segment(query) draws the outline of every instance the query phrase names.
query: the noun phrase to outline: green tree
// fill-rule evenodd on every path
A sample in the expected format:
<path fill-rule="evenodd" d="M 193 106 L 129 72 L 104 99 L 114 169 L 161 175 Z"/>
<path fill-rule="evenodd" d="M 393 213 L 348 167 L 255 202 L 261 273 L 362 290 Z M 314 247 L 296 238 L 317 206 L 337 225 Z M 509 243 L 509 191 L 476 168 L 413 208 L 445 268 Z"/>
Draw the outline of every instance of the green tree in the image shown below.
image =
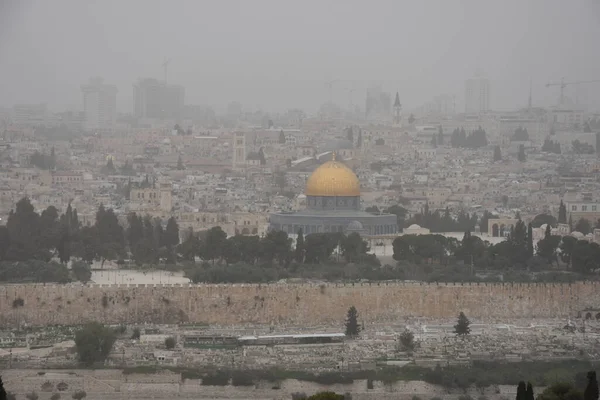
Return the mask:
<path fill-rule="evenodd" d="M 10 244 L 7 251 L 6 259 L 16 261 L 23 261 L 31 259 L 35 259 L 48 260 L 48 254 L 40 248 L 39 243 L 41 242 L 40 233 L 40 217 L 35 211 L 33 206 L 28 198 L 24 197 L 16 203 L 15 210 L 10 211 L 6 225 L 10 239 Z"/>
<path fill-rule="evenodd" d="M 502 156 L 500 146 L 498 145 L 497 144 L 494 148 L 493 161 L 495 162 L 500 161 L 502 160 Z"/>
<path fill-rule="evenodd" d="M 103 205 L 101 205 L 96 213 L 96 220 L 95 225 L 97 237 L 98 249 L 98 254 L 103 264 L 105 260 L 116 260 L 124 253 L 125 243 L 124 235 L 122 226 L 119 223 L 117 217 L 112 209 L 105 209 Z"/>
<path fill-rule="evenodd" d="M 558 222 L 556 218 L 549 214 L 543 213 L 535 216 L 531 223 L 533 227 L 534 228 L 538 228 L 545 224 L 550 226 L 552 227 L 556 227 Z"/>
<path fill-rule="evenodd" d="M 202 251 L 202 258 L 206 260 L 211 260 L 214 265 L 215 260 L 222 258 L 224 254 L 225 244 L 227 239 L 227 235 L 219 225 L 208 230 Z"/>
<path fill-rule="evenodd" d="M 79 360 L 84 364 L 89 366 L 99 362 L 104 362 L 108 356 L 113 346 L 116 339 L 114 330 L 107 327 L 97 322 L 92 322 L 85 325 L 83 328 L 76 332 L 75 339 L 75 345 Z"/>
<path fill-rule="evenodd" d="M 438 130 L 437 139 L 437 145 L 442 146 L 444 145 L 443 129 L 441 125 L 440 125 Z"/>
<path fill-rule="evenodd" d="M 345 333 L 347 336 L 354 337 L 359 335 L 361 329 L 358 323 L 358 314 L 357 309 L 353 306 L 351 306 L 348 311 L 346 320 L 345 325 Z"/>
<path fill-rule="evenodd" d="M 585 390 L 583 394 L 583 400 L 599 400 L 599 389 L 596 375 L 596 371 L 589 371 L 587 374 L 588 383 Z"/>
<path fill-rule="evenodd" d="M 464 336 L 470 334 L 470 322 L 469 320 L 463 312 L 460 312 L 459 316 L 458 317 L 457 323 L 454 327 L 454 330 L 456 334 L 460 336 Z"/>
<path fill-rule="evenodd" d="M 297 263 L 302 263 L 304 262 L 304 237 L 303 230 L 299 229 L 297 234 L 295 250 L 295 255 L 294 257 Z"/>
<path fill-rule="evenodd" d="M 592 227 L 590 222 L 586 219 L 584 218 L 580 218 L 578 222 L 576 224 L 574 228 L 574 230 L 580 232 L 585 235 L 586 235 L 592 231 Z"/>
<path fill-rule="evenodd" d="M 341 248 L 342 254 L 348 263 L 354 263 L 359 261 L 366 255 L 370 248 L 367 241 L 363 240 L 360 235 L 356 232 L 352 232 L 347 236 L 342 237 L 341 244 Z"/>
<path fill-rule="evenodd" d="M 164 345 L 165 343 L 165 348 L 170 350 L 174 348 L 175 348 L 176 342 L 175 338 L 173 337 L 167 337 L 165 340 Z"/>
<path fill-rule="evenodd" d="M 408 118 L 408 123 L 412 125 L 416 120 L 415 116 L 411 113 Z"/>
<path fill-rule="evenodd" d="M 60 400 L 61 398 L 61 397 L 60 393 L 53 393 L 50 398 L 50 400 Z"/>
<path fill-rule="evenodd" d="M 286 139 L 285 134 L 283 130 L 280 130 L 279 134 L 278 143 L 280 144 L 284 144 L 286 143 Z"/>
<path fill-rule="evenodd" d="M 276 260 L 280 266 L 286 264 L 292 259 L 292 239 L 288 237 L 288 233 L 281 231 L 269 231 L 260 242 L 260 257 L 264 262 L 271 263 Z M 309 234 L 306 238 L 305 247 L 308 251 L 307 247 Z"/>
<path fill-rule="evenodd" d="M 518 146 L 520 147 L 519 148 L 517 157 L 518 161 L 523 162 L 527 161 L 526 160 L 525 146 L 522 144 Z"/>
<path fill-rule="evenodd" d="M 329 260 L 334 250 L 339 246 L 340 246 L 343 239 L 343 234 L 339 233 L 313 233 L 305 236 L 304 251 L 304 262 L 310 264 L 316 264 L 323 263 Z"/>
<path fill-rule="evenodd" d="M 558 223 L 565 224 L 567 223 L 567 219 L 566 206 L 563 202 L 562 199 L 559 206 L 558 221 Z"/>
<path fill-rule="evenodd" d="M 179 155 L 178 158 L 176 169 L 179 170 L 184 170 L 185 168 L 181 155 Z"/>
<path fill-rule="evenodd" d="M 563 262 L 567 264 L 567 268 L 571 266 L 573 253 L 577 239 L 571 236 L 564 236 L 559 247 L 560 251 L 560 257 Z"/>
<path fill-rule="evenodd" d="M 552 385 L 548 387 L 539 395 L 538 394 L 537 400 L 583 400 L 583 394 L 570 383 L 560 382 Z"/>
<path fill-rule="evenodd" d="M 386 212 L 392 214 L 396 215 L 398 228 L 400 229 L 404 226 L 406 217 L 408 213 L 408 210 L 403 207 L 399 205 L 393 205 L 387 209 Z"/>
<path fill-rule="evenodd" d="M 561 240 L 560 236 L 551 234 L 551 226 L 547 224 L 544 238 L 537 243 L 537 255 L 545 259 L 550 264 L 557 261 L 557 257 L 556 253 Z"/>
<path fill-rule="evenodd" d="M 81 282 L 86 283 L 90 281 L 92 274 L 90 266 L 87 262 L 83 261 L 74 261 L 71 266 L 71 270 L 75 278 Z"/>
<path fill-rule="evenodd" d="M 183 259 L 190 262 L 195 262 L 195 257 L 201 255 L 203 245 L 200 239 L 191 227 L 186 237 L 177 247 L 177 254 Z"/>

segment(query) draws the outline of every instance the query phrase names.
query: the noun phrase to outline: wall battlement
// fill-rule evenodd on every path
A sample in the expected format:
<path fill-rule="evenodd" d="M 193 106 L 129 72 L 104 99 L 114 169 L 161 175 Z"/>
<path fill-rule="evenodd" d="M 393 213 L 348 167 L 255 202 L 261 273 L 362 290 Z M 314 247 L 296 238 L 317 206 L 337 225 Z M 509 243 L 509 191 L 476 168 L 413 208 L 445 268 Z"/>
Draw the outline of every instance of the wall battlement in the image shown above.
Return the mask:
<path fill-rule="evenodd" d="M 348 308 L 353 305 L 357 307 L 361 320 L 366 324 L 373 322 L 392 322 L 408 317 L 453 318 L 462 310 L 471 318 L 487 321 L 517 318 L 566 318 L 586 309 L 600 309 L 600 282 L 554 283 L 441 283 L 373 282 L 350 284 L 325 283 L 321 284 L 139 284 L 91 285 L 71 284 L 17 284 L 0 286 L 0 326 L 14 326 L 25 323 L 31 326 L 62 324 L 73 325 L 92 320 L 108 323 L 177 323 L 240 324 L 249 323 L 287 325 L 342 323 Z"/>

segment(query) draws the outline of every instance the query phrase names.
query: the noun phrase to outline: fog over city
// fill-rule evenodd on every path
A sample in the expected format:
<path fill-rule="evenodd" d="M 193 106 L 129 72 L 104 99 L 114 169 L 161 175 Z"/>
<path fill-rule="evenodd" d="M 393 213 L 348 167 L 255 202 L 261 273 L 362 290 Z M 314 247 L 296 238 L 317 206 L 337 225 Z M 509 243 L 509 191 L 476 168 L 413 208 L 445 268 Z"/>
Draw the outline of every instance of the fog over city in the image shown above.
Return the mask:
<path fill-rule="evenodd" d="M 0 0 L 0 400 L 512 400 L 600 400 L 597 372 L 600 355 L 600 0 Z"/>
<path fill-rule="evenodd" d="M 558 95 L 556 88 L 546 88 L 544 84 L 565 78 L 571 81 L 597 79 L 600 66 L 597 39 L 600 35 L 600 1 L 590 0 L 517 0 L 495 1 L 464 0 L 448 1 L 443 0 L 321 1 L 310 0 L 299 2 L 271 0 L 239 1 L 148 1 L 4 0 L 0 4 L 0 106 L 43 100 L 54 109 L 81 109 L 79 85 L 91 76 L 101 76 L 119 88 L 117 107 L 120 112 L 130 112 L 132 105 L 132 82 L 141 77 L 163 78 L 162 62 L 169 57 L 169 81 L 186 86 L 186 103 L 208 105 L 221 109 L 231 101 L 239 101 L 247 108 L 280 111 L 297 106 L 312 112 L 329 97 L 325 82 L 334 79 L 353 81 L 332 89 L 332 99 L 345 106 L 351 102 L 347 87 L 355 88 L 353 103 L 363 106 L 365 86 L 380 82 L 386 91 L 400 91 L 406 109 L 411 109 L 440 93 L 457 93 L 457 108 L 463 105 L 462 80 L 481 70 L 493 83 L 492 105 L 496 110 L 526 105 L 531 79 L 535 105 L 552 105 Z M 578 88 L 569 94 L 597 109 L 600 105 L 600 91 L 592 88 Z"/>

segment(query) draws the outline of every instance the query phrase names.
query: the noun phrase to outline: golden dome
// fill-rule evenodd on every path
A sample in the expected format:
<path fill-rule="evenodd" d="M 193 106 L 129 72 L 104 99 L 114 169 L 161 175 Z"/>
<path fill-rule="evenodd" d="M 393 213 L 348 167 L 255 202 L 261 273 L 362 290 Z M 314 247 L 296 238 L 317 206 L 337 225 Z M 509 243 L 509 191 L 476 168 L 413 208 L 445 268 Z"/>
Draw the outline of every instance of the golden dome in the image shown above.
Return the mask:
<path fill-rule="evenodd" d="M 360 196 L 360 184 L 358 179 L 352 170 L 342 163 L 335 160 L 334 155 L 332 161 L 328 161 L 317 168 L 310 176 L 307 181 L 305 193 L 308 196 Z"/>

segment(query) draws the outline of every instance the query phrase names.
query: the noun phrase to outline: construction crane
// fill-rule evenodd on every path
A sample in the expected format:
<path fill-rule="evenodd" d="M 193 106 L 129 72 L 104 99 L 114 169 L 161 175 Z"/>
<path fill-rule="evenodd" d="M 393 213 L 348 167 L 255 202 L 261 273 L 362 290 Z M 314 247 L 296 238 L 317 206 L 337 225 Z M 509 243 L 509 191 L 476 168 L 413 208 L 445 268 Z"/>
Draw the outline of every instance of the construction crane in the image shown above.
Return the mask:
<path fill-rule="evenodd" d="M 600 81 L 600 80 L 577 81 L 569 82 L 565 82 L 565 78 L 563 77 L 559 83 L 548 83 L 547 82 L 546 87 L 555 86 L 560 86 L 560 105 L 564 104 L 564 91 L 566 87 L 566 86 L 590 83 L 599 83 Z"/>
<path fill-rule="evenodd" d="M 164 70 L 164 78 L 165 86 L 167 83 L 167 74 L 168 66 L 171 60 L 172 59 L 167 59 L 166 56 L 162 65 Z"/>

